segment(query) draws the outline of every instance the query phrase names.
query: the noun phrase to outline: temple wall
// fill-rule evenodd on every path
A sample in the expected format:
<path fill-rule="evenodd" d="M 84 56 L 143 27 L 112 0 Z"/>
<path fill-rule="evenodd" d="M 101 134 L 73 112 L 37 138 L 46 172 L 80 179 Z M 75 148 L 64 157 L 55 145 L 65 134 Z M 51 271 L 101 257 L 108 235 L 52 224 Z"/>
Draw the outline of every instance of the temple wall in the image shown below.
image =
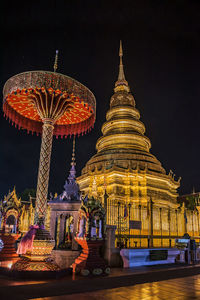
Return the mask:
<path fill-rule="evenodd" d="M 132 170 L 126 166 L 123 170 L 118 167 L 99 170 L 95 167 L 89 174 L 85 174 L 77 178 L 81 191 L 91 195 L 98 196 L 104 204 L 107 212 L 107 224 L 117 226 L 116 235 L 116 244 L 120 236 L 124 237 L 131 236 L 126 243 L 128 247 L 146 247 L 150 244 L 155 247 L 167 247 L 174 245 L 175 236 L 183 236 L 186 227 L 183 210 L 178 209 L 179 205 L 177 202 L 177 190 L 178 184 L 172 175 L 160 174 L 153 172 L 148 172 L 146 169 L 142 170 L 138 169 Z M 194 216 L 193 228 L 190 232 L 191 236 L 198 236 L 198 223 Z M 141 229 L 129 229 L 129 221 L 141 221 Z M 126 206 L 128 210 L 130 204 L 130 211 L 126 217 L 124 211 Z M 190 222 L 191 217 L 188 212 L 188 226 L 192 226 Z M 105 189 L 108 197 L 106 204 L 104 199 Z M 153 203 L 151 214 L 149 204 L 151 199 Z M 154 240 L 151 243 L 150 239 Z"/>
<path fill-rule="evenodd" d="M 116 246 L 120 237 L 124 242 L 126 239 L 126 247 L 146 247 L 150 246 L 157 247 L 167 247 L 174 246 L 176 237 L 182 237 L 187 232 L 190 236 L 195 238 L 197 242 L 200 242 L 199 231 L 200 227 L 199 206 L 193 211 L 186 209 L 183 205 L 180 209 L 178 204 L 172 201 L 167 201 L 169 194 L 159 191 L 152 191 L 147 184 L 144 176 L 131 176 L 127 171 L 124 176 L 117 174 L 100 174 L 96 175 L 96 186 L 93 185 L 94 175 L 87 178 L 87 193 L 91 194 L 95 193 L 97 197 L 101 200 L 107 213 L 106 220 L 106 225 L 113 225 L 117 227 L 116 234 Z M 30 225 L 34 225 L 34 213 L 35 209 L 31 205 L 27 206 L 23 205 L 20 209 L 19 218 L 19 229 L 23 234 L 27 232 Z M 57 218 L 56 231 L 53 235 L 56 241 L 56 246 L 58 246 L 61 239 L 60 224 L 60 218 Z M 50 231 L 50 219 L 51 211 L 50 206 L 48 206 L 45 223 L 45 227 Z M 129 221 L 137 221 L 141 222 L 141 228 L 135 229 L 129 228 Z M 1 225 L 1 230 L 5 224 L 4 216 L 2 216 Z M 105 188 L 107 193 L 107 199 L 105 202 Z M 152 200 L 152 206 L 150 206 L 150 200 Z M 90 182 L 89 187 L 88 182 Z"/>
<path fill-rule="evenodd" d="M 34 224 L 34 217 L 35 209 L 34 209 L 31 204 L 27 209 L 24 204 L 17 213 L 18 215 L 19 213 L 18 224 L 18 228 L 21 233 L 24 234 L 28 231 L 30 226 Z M 50 230 L 50 208 L 48 205 L 47 212 L 45 222 L 45 227 L 48 229 L 46 230 Z M 6 221 L 5 219 L 6 215 L 1 217 L 2 219 L 0 223 L 0 230 L 3 230 L 4 225 Z"/>

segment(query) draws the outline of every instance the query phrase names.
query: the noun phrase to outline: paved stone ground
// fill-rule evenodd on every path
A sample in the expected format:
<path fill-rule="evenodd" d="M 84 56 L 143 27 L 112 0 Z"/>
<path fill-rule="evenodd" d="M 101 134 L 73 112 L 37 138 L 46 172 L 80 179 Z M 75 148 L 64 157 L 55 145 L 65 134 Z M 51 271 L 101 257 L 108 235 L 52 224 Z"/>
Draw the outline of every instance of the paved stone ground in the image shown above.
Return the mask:
<path fill-rule="evenodd" d="M 107 277 L 93 278 L 89 278 L 77 277 L 74 279 L 69 276 L 61 279 L 37 281 L 19 280 L 14 280 L 4 276 L 0 276 L 0 300 L 7 300 L 12 299 L 16 300 L 21 299 L 49 299 L 53 300 L 58 299 L 60 300 L 65 299 L 86 300 L 96 299 L 100 300 L 105 299 L 105 300 L 132 299 L 171 299 L 200 299 L 200 265 L 192 266 L 180 266 L 172 265 L 170 266 L 158 266 L 149 268 L 119 269 L 113 270 L 111 275 Z"/>
<path fill-rule="evenodd" d="M 87 300 L 135 300 L 170 300 L 200 299 L 200 275 L 195 275 L 197 276 L 192 276 L 183 278 L 167 280 L 156 282 L 142 284 L 138 284 L 133 286 L 110 289 L 93 292 L 79 293 L 72 295 L 66 295 L 53 297 L 37 298 L 37 300 L 41 299 L 50 300 Z"/>

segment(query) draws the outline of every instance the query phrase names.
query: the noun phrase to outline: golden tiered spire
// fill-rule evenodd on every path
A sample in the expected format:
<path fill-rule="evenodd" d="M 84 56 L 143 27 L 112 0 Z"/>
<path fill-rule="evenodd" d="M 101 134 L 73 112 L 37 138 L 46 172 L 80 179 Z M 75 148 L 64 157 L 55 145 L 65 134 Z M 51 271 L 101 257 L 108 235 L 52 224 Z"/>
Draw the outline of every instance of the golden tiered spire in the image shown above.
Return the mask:
<path fill-rule="evenodd" d="M 123 63 L 122 59 L 123 55 L 122 42 L 120 39 L 120 42 L 119 55 L 120 59 L 119 70 L 118 79 L 115 84 L 115 88 L 114 91 L 116 92 L 121 91 L 125 91 L 129 92 L 130 90 L 129 85 L 128 87 L 128 83 L 125 78 Z"/>

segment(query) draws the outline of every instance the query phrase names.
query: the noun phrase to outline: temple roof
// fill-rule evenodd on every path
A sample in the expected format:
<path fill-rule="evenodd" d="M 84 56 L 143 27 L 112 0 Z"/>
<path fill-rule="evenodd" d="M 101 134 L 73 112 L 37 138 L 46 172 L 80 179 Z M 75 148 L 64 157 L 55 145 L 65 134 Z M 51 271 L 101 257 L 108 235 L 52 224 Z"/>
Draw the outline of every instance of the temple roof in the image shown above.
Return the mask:
<path fill-rule="evenodd" d="M 72 158 L 71 167 L 68 178 L 65 182 L 64 189 L 64 191 L 58 196 L 53 198 L 53 197 L 51 198 L 49 203 L 68 202 L 80 202 L 81 200 L 80 191 L 78 183 L 76 181 L 76 173 L 75 164 L 76 166 L 75 159 L 75 137 L 73 140 L 73 145 Z"/>

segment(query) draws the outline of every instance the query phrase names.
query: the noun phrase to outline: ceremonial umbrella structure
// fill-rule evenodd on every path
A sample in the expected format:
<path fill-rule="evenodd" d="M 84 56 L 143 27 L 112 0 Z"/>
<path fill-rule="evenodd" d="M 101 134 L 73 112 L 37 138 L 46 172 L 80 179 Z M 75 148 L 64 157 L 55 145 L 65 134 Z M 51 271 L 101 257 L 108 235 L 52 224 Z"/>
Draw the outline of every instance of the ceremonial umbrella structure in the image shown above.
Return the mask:
<path fill-rule="evenodd" d="M 14 267 L 19 270 L 48 270 L 53 268 L 46 260 L 54 246 L 54 242 L 47 230 L 44 229 L 44 225 L 47 203 L 48 186 L 53 135 L 64 137 L 86 133 L 94 125 L 96 113 L 96 101 L 92 92 L 79 82 L 65 75 L 56 72 L 57 66 L 57 52 L 54 67 L 54 72 L 42 71 L 31 71 L 18 74 L 10 78 L 5 84 L 3 91 L 4 100 L 3 103 L 3 110 L 6 117 L 20 129 L 25 129 L 30 132 L 42 135 L 37 187 L 36 198 L 35 219 L 34 224 L 21 242 L 18 253 L 24 255 L 26 259 L 21 260 L 16 263 Z"/>

